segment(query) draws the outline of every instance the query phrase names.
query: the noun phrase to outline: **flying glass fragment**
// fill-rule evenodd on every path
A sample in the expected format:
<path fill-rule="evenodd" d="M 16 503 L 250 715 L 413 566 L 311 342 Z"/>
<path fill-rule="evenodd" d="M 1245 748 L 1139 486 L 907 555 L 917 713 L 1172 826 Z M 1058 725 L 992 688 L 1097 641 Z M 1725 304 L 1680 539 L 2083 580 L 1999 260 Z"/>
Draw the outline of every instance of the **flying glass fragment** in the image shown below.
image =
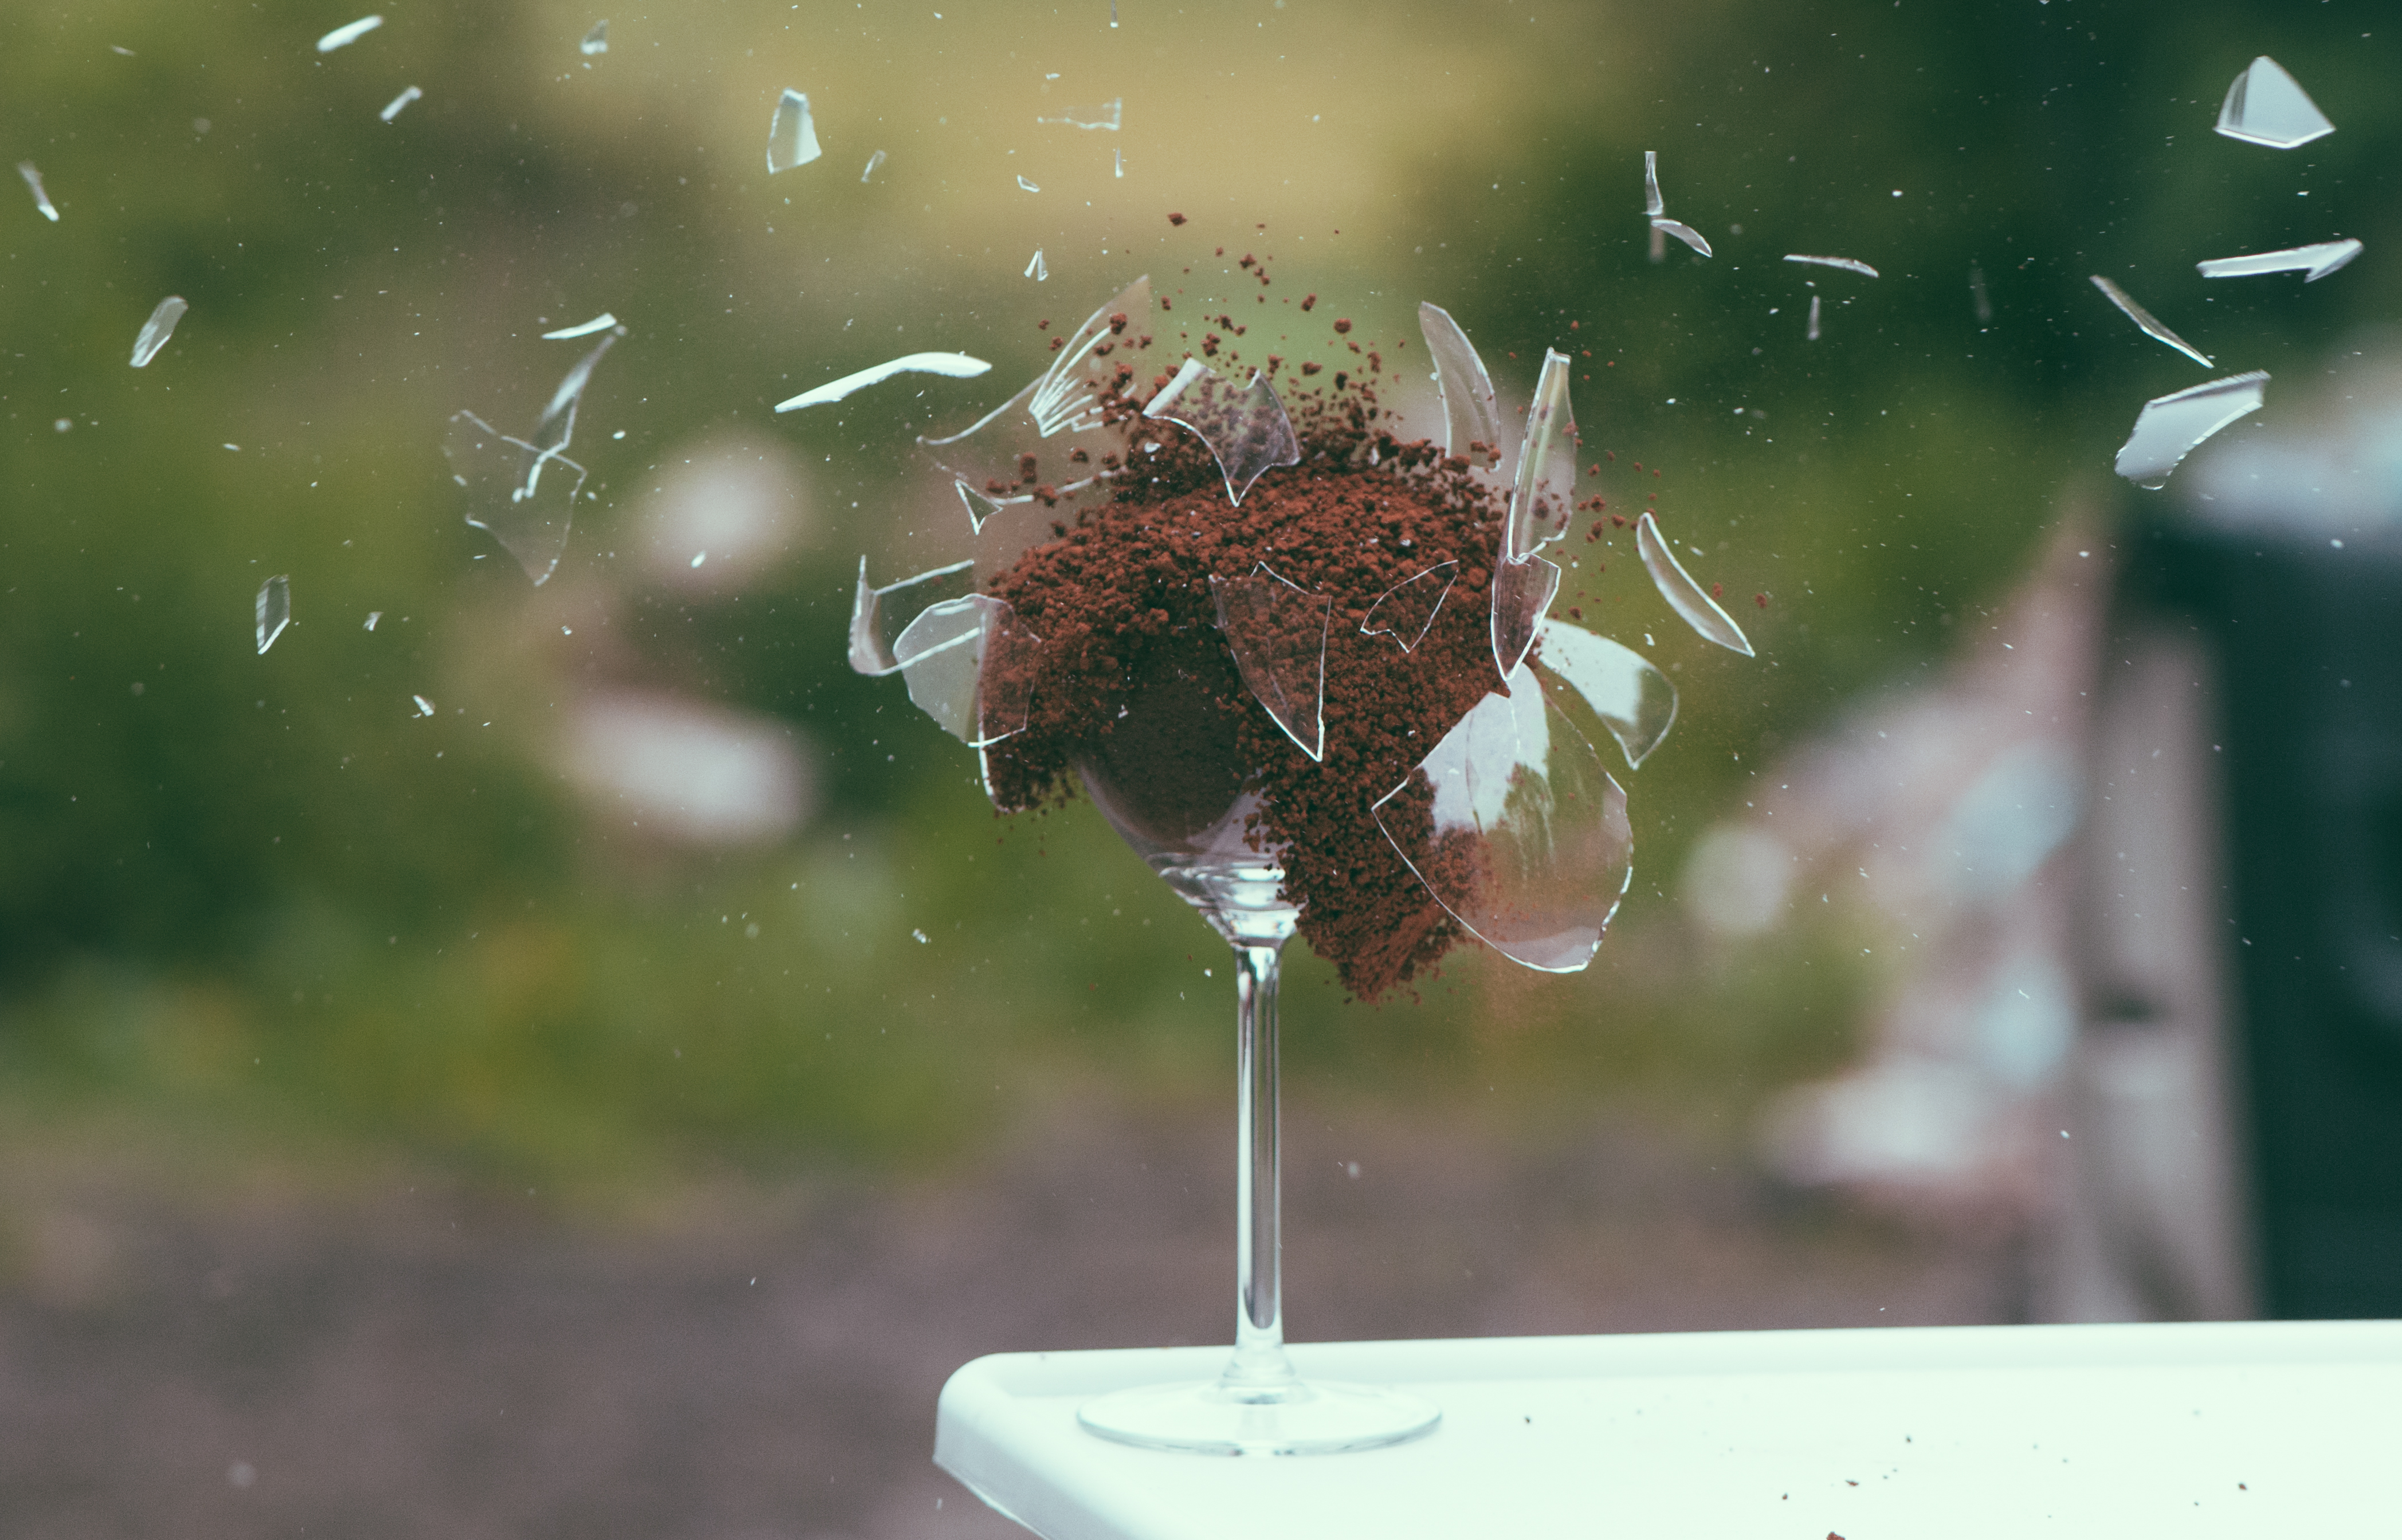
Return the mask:
<path fill-rule="evenodd" d="M 878 149 L 874 151 L 865 165 L 861 179 L 863 184 L 867 183 L 887 158 L 885 150 Z"/>
<path fill-rule="evenodd" d="M 178 323 L 188 308 L 183 297 L 172 296 L 159 301 L 139 333 L 131 353 L 131 365 L 137 368 L 146 366 L 170 339 Z"/>
<path fill-rule="evenodd" d="M 19 162 L 18 170 L 30 189 L 38 212 L 46 218 L 54 223 L 60 219 L 59 213 L 45 190 L 40 172 L 33 161 Z"/>
<path fill-rule="evenodd" d="M 328 53 L 348 45 L 380 26 L 384 21 L 380 14 L 366 16 L 328 32 L 318 39 L 315 48 L 321 53 Z"/>
<path fill-rule="evenodd" d="M 1664 213 L 1664 205 L 1657 177 L 1657 151 L 1647 150 L 1644 154 L 1645 167 L 1646 205 L 1645 212 L 1647 218 L 1657 218 Z"/>
<path fill-rule="evenodd" d="M 1509 681 L 1508 694 L 1489 693 L 1443 738 L 1405 781 L 1374 806 L 1378 826 L 1434 897 L 1470 932 L 1517 962 L 1543 971 L 1574 972 L 1589 964 L 1631 878 L 1633 838 L 1623 792 L 1568 719 L 1548 701 L 1533 670 L 1522 667 Z"/>
<path fill-rule="evenodd" d="M 552 451 L 499 433 L 471 412 L 453 414 L 443 447 L 453 478 L 468 493 L 466 522 L 493 535 L 538 587 L 553 574 L 564 550 L 572 524 L 573 506 L 586 478 L 585 467 Z"/>
<path fill-rule="evenodd" d="M 1420 572 L 1379 597 L 1364 613 L 1360 626 L 1362 635 L 1389 635 L 1406 654 L 1425 637 L 1456 581 L 1459 563 L 1455 558 Z"/>
<path fill-rule="evenodd" d="M 2116 460 L 2116 473 L 2147 489 L 2160 489 L 2185 455 L 2226 426 L 2261 406 L 2269 376 L 2261 370 L 2216 380 L 2147 402 Z"/>
<path fill-rule="evenodd" d="M 1091 108 L 1069 108 L 1056 117 L 1037 117 L 1038 123 L 1066 126 L 1086 131 L 1100 130 L 1118 131 L 1122 126 L 1123 98 L 1118 98 Z"/>
<path fill-rule="evenodd" d="M 1495 390 L 1480 357 L 1454 319 L 1443 309 L 1423 301 L 1419 309 L 1421 330 L 1434 362 L 1434 376 L 1445 418 L 1445 454 L 1469 460 L 1498 459 L 1500 440 L 1500 424 Z"/>
<path fill-rule="evenodd" d="M 537 454 L 551 454 L 569 447 L 580 400 L 599 362 L 627 329 L 618 324 L 567 373 L 546 406 L 533 434 L 533 445 Z M 539 464 L 535 465 L 534 474 L 539 474 Z"/>
<path fill-rule="evenodd" d="M 1877 269 L 1867 263 L 1847 257 L 1814 255 L 1788 254 L 1782 259 L 1790 263 L 1819 266 L 1853 272 L 1871 278 L 1881 277 Z"/>
<path fill-rule="evenodd" d="M 1654 516 L 1648 509 L 1636 520 L 1638 553 L 1661 597 L 1699 634 L 1710 641 L 1748 657 L 1754 655 L 1753 649 L 1731 617 L 1682 568 L 1665 538 L 1660 532 Z"/>
<path fill-rule="evenodd" d="M 2132 320 L 2147 335 L 2181 352 L 2207 367 L 2215 366 L 2214 362 L 2167 328 L 2114 282 L 2102 275 L 2092 275 L 2091 281 L 2110 301 Z"/>
<path fill-rule="evenodd" d="M 389 124 L 409 104 L 421 98 L 422 94 L 421 89 L 413 84 L 407 87 L 380 111 L 380 118 Z"/>
<path fill-rule="evenodd" d="M 904 666 L 895 650 L 899 636 L 908 623 L 898 618 L 904 610 L 912 622 L 920 610 L 965 597 L 972 581 L 973 560 L 965 560 L 920 573 L 880 587 L 869 585 L 865 556 L 862 556 L 849 637 L 849 663 L 856 673 L 878 678 L 899 670 Z M 905 593 L 908 597 L 889 607 L 885 602 L 888 596 Z M 908 592 L 923 587 L 924 593 Z"/>
<path fill-rule="evenodd" d="M 1540 621 L 1559 590 L 1563 572 L 1554 563 L 1538 555 L 1518 559 L 1499 561 L 1493 571 L 1490 613 L 1490 639 L 1499 678 L 1507 681 L 1515 674 L 1532 645 Z"/>
<path fill-rule="evenodd" d="M 1547 348 L 1532 403 L 1526 412 L 1527 430 L 1518 458 L 1505 531 L 1504 557 L 1513 562 L 1565 536 L 1572 518 L 1576 487 L 1578 434 L 1569 401 L 1569 358 Z"/>
<path fill-rule="evenodd" d="M 2216 128 L 2219 134 L 2243 142 L 2287 150 L 2334 132 L 2334 127 L 2288 72 L 2266 55 L 2257 58 L 2233 80 L 2224 100 Z"/>
<path fill-rule="evenodd" d="M 1124 179 L 1124 169 L 1123 149 L 1113 149 L 1113 177 L 1117 179 Z"/>
<path fill-rule="evenodd" d="M 381 617 L 382 612 L 379 611 L 371 611 L 366 620 L 364 628 L 371 632 L 375 630 Z"/>
<path fill-rule="evenodd" d="M 1143 407 L 1144 417 L 1176 421 L 1201 436 L 1220 466 L 1232 502 L 1237 505 L 1258 477 L 1271 467 L 1296 465 L 1302 461 L 1299 444 L 1285 408 L 1263 372 L 1255 370 L 1248 386 L 1239 391 L 1196 359 L 1187 358 L 1177 375 Z"/>
<path fill-rule="evenodd" d="M 821 155 L 806 94 L 787 88 L 781 94 L 772 115 L 766 155 L 767 172 L 774 174 L 810 162 Z"/>
<path fill-rule="evenodd" d="M 1312 761 L 1322 760 L 1325 736 L 1323 705 L 1326 646 L 1332 596 L 1310 594 L 1282 578 L 1262 561 L 1250 575 L 1230 579 L 1209 576 L 1219 623 L 1246 686 L 1279 726 Z"/>
<path fill-rule="evenodd" d="M 1025 729 L 1041 639 L 1024 627 L 1010 604 L 990 595 L 972 594 L 927 606 L 897 636 L 891 649 L 914 703 L 946 731 L 973 747 L 984 748 Z"/>
<path fill-rule="evenodd" d="M 1630 768 L 1636 768 L 1663 739 L 1676 719 L 1677 695 L 1664 674 L 1639 654 L 1619 643 L 1548 616 L 1539 627 L 1538 665 L 1562 680 L 1585 700 L 1621 746 Z"/>
<path fill-rule="evenodd" d="M 855 392 L 904 372 L 931 373 L 952 378 L 974 378 L 990 370 L 989 363 L 959 352 L 929 352 L 911 353 L 853 373 L 781 401 L 773 409 L 780 413 L 841 400 Z"/>
<path fill-rule="evenodd" d="M 413 694 L 411 698 L 417 709 L 417 715 L 421 718 L 430 718 L 435 714 L 435 705 L 421 694 Z"/>
<path fill-rule="evenodd" d="M 1048 276 L 1042 250 L 1038 246 L 1025 269 L 1023 276 L 1041 282 L 1046 281 Z"/>
<path fill-rule="evenodd" d="M 1032 193 L 1039 193 L 1041 189 L 1039 186 L 1033 183 L 1022 174 L 1018 174 L 1015 179 L 1018 186 L 1023 190 Z"/>
<path fill-rule="evenodd" d="M 609 25 L 607 19 L 598 20 L 579 43 L 579 51 L 587 58 L 604 54 L 609 51 L 608 31 Z"/>
<path fill-rule="evenodd" d="M 549 340 L 572 339 L 616 327 L 618 323 L 613 312 L 605 312 L 587 323 L 541 334 L 543 339 Z"/>
<path fill-rule="evenodd" d="M 1655 235 L 1663 234 L 1672 236 L 1705 257 L 1714 256 L 1714 253 L 1705 238 L 1690 227 L 1677 220 L 1655 216 L 1650 221 Z"/>
<path fill-rule="evenodd" d="M 2314 282 L 2349 265 L 2365 249 L 2362 241 L 2350 238 L 2263 253 L 2199 262 L 2196 268 L 2205 279 L 2219 279 L 2299 270 L 2306 272 L 2305 282 Z"/>
<path fill-rule="evenodd" d="M 1822 297 L 1814 294 L 1811 298 L 1807 320 L 1806 340 L 1813 341 L 1818 340 L 1821 335 Z"/>
<path fill-rule="evenodd" d="M 268 578 L 258 590 L 255 599 L 255 639 L 257 653 L 264 655 L 290 623 L 290 588 L 288 575 L 277 575 Z"/>

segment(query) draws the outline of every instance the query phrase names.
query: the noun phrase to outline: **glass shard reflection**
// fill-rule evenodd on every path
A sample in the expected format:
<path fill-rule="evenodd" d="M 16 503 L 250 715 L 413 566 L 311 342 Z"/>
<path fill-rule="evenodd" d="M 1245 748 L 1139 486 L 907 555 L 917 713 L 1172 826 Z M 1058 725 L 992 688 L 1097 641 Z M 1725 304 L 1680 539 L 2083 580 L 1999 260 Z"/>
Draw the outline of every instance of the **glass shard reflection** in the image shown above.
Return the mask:
<path fill-rule="evenodd" d="M 468 492 L 466 522 L 493 535 L 538 587 L 552 575 L 564 551 L 572 523 L 573 506 L 587 474 L 582 465 L 528 442 L 500 433 L 472 412 L 462 411 L 453 415 L 443 447 L 454 480 Z"/>
<path fill-rule="evenodd" d="M 861 179 L 862 184 L 867 183 L 887 158 L 886 152 L 879 148 L 874 151 L 864 166 Z"/>
<path fill-rule="evenodd" d="M 1632 875 L 1632 835 L 1624 795 L 1589 743 L 1546 697 L 1532 670 L 1522 667 L 1509 681 L 1509 694 L 1490 693 L 1443 737 L 1403 784 L 1374 804 L 1378 826 L 1427 888 L 1468 931 L 1516 962 L 1545 972 L 1575 972 L 1590 963 Z"/>
<path fill-rule="evenodd" d="M 2288 72 L 2266 55 L 2258 57 L 2229 85 L 2215 130 L 2224 136 L 2273 148 L 2290 149 L 2334 132 L 2334 127 Z"/>
<path fill-rule="evenodd" d="M 2092 275 L 2091 282 L 2147 335 L 2195 360 L 2206 367 L 2216 366 L 2211 359 L 2195 349 L 2160 323 L 2114 282 L 2102 275 Z"/>
<path fill-rule="evenodd" d="M 2365 247 L 2360 240 L 2349 238 L 2263 253 L 2199 262 L 2196 268 L 2205 279 L 2219 279 L 2300 270 L 2306 272 L 2305 282 L 2314 282 L 2345 267 L 2360 254 Z"/>
<path fill-rule="evenodd" d="M 1493 574 L 1490 616 L 1490 639 L 1499 678 L 1506 681 L 1514 675 L 1533 643 L 1538 626 L 1556 595 L 1562 580 L 1562 571 L 1554 563 L 1538 555 L 1520 559 L 1499 561 Z"/>
<path fill-rule="evenodd" d="M 609 24 L 605 18 L 597 21 L 579 43 L 579 51 L 587 58 L 604 54 L 609 50 L 608 32 Z"/>
<path fill-rule="evenodd" d="M 1706 639 L 1748 657 L 1755 653 L 1740 628 L 1708 593 L 1686 572 L 1658 528 L 1654 515 L 1648 510 L 1636 519 L 1638 555 L 1660 594 L 1689 626 Z"/>
<path fill-rule="evenodd" d="M 47 219 L 54 223 L 59 221 L 60 213 L 46 192 L 40 172 L 34 162 L 27 160 L 19 163 L 18 170 L 30 190 L 39 213 Z"/>
<path fill-rule="evenodd" d="M 904 610 L 913 622 L 918 610 L 963 597 L 970 584 L 973 560 L 962 560 L 878 587 L 869 585 L 865 556 L 861 557 L 849 637 L 849 663 L 855 672 L 873 677 L 886 676 L 903 667 L 896 651 L 898 638 L 908 623 L 898 618 Z M 921 587 L 926 590 L 888 608 L 885 602 L 888 596 Z"/>
<path fill-rule="evenodd" d="M 1545 618 L 1539 628 L 1539 666 L 1560 678 L 1586 701 L 1620 745 L 1630 767 L 1636 769 L 1664 738 L 1677 716 L 1677 695 L 1664 674 L 1639 654 L 1615 641 L 1553 618 Z"/>
<path fill-rule="evenodd" d="M 1047 281 L 1047 268 L 1042 249 L 1038 247 L 1027 266 L 1022 276 L 1033 279 L 1038 282 Z"/>
<path fill-rule="evenodd" d="M 1421 329 L 1434 364 L 1434 376 L 1445 418 L 1445 454 L 1474 461 L 1498 460 L 1501 437 L 1499 416 L 1493 384 L 1478 354 L 1454 319 L 1443 309 L 1423 301 L 1419 308 Z"/>
<path fill-rule="evenodd" d="M 1187 358 L 1177 375 L 1143 408 L 1144 417 L 1176 421 L 1201 436 L 1222 470 L 1231 501 L 1237 505 L 1260 474 L 1272 467 L 1296 465 L 1302 460 L 1298 441 L 1283 405 L 1263 372 L 1255 370 L 1248 386 L 1237 392 L 1227 380 L 1195 359 Z"/>
<path fill-rule="evenodd" d="M 1314 761 L 1322 759 L 1325 736 L 1323 708 L 1326 644 L 1332 596 L 1309 594 L 1281 577 L 1262 562 L 1249 576 L 1209 579 L 1219 622 L 1246 686 L 1287 735 Z"/>
<path fill-rule="evenodd" d="M 1657 174 L 1657 151 L 1647 150 L 1644 154 L 1645 162 L 1646 218 L 1655 218 L 1664 213 L 1664 204 L 1659 186 Z"/>
<path fill-rule="evenodd" d="M 183 297 L 172 296 L 159 302 L 138 335 L 131 357 L 131 366 L 138 368 L 146 366 L 170 339 L 178 323 L 188 308 Z"/>
<path fill-rule="evenodd" d="M 787 88 L 781 94 L 772 115 L 766 155 L 767 169 L 770 175 L 810 162 L 822 154 L 818 142 L 807 94 Z"/>
<path fill-rule="evenodd" d="M 1654 233 L 1674 237 L 1704 257 L 1712 257 L 1714 254 L 1706 239 L 1691 227 L 1678 221 L 1663 217 L 1653 217 L 1650 223 Z"/>
<path fill-rule="evenodd" d="M 892 650 L 914 703 L 946 731 L 973 747 L 982 748 L 1025 730 L 1040 639 L 1024 627 L 1007 601 L 987 595 L 973 594 L 928 606 L 895 639 Z"/>
<path fill-rule="evenodd" d="M 2160 489 L 2185 456 L 2216 433 L 2263 405 L 2267 372 L 2254 370 L 2148 401 L 2143 408 L 2127 442 L 2117 454 L 2116 473 L 2147 489 Z"/>
<path fill-rule="evenodd" d="M 550 340 L 573 339 L 615 327 L 618 323 L 613 312 L 604 312 L 593 320 L 575 325 L 541 334 L 542 339 Z"/>
<path fill-rule="evenodd" d="M 1122 127 L 1123 101 L 1122 97 L 1091 108 L 1069 108 L 1056 117 L 1037 117 L 1038 123 L 1066 126 L 1082 130 L 1119 131 Z"/>
<path fill-rule="evenodd" d="M 383 122 L 390 123 L 409 104 L 422 97 L 421 88 L 411 85 L 406 88 L 381 109 L 379 116 Z"/>
<path fill-rule="evenodd" d="M 1548 347 L 1533 400 L 1528 409 L 1526 433 L 1517 462 L 1505 533 L 1504 558 L 1515 562 L 1566 534 L 1573 515 L 1576 484 L 1578 434 L 1569 401 L 1569 358 Z"/>
<path fill-rule="evenodd" d="M 337 28 L 322 35 L 316 43 L 316 50 L 321 53 L 327 53 L 344 47 L 380 27 L 384 20 L 378 14 L 365 17 Z"/>
<path fill-rule="evenodd" d="M 1846 257 L 1787 254 L 1782 260 L 1790 263 L 1818 266 L 1852 272 L 1872 278 L 1882 277 L 1877 269 L 1865 262 Z"/>
<path fill-rule="evenodd" d="M 780 413 L 841 400 L 855 392 L 904 372 L 924 372 L 953 378 L 973 378 L 987 372 L 991 366 L 987 362 L 959 352 L 918 352 L 890 360 L 811 389 L 777 404 L 774 410 Z"/>
<path fill-rule="evenodd" d="M 258 590 L 255 599 L 255 640 L 257 653 L 263 656 L 290 623 L 290 591 L 288 575 L 277 575 L 268 578 Z"/>
<path fill-rule="evenodd" d="M 1360 627 L 1362 635 L 1390 635 L 1405 653 L 1411 653 L 1425 636 L 1456 581 L 1459 563 L 1455 558 L 1420 572 L 1382 595 L 1365 612 Z"/>

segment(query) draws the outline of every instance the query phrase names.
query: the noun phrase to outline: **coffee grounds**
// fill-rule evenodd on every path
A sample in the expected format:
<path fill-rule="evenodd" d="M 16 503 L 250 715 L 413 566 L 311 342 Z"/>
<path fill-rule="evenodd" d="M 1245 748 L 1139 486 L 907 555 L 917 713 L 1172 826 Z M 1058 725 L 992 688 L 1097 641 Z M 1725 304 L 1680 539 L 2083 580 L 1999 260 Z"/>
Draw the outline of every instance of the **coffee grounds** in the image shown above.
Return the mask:
<path fill-rule="evenodd" d="M 1139 474 L 1102 484 L 1100 504 L 1063 509 L 1052 541 L 1033 547 L 987 584 L 1042 639 L 1027 730 L 987 749 L 987 784 L 1005 810 L 1057 804 L 1074 794 L 1078 760 L 1128 766 L 1119 780 L 1151 818 L 1194 831 L 1224 811 L 1235 789 L 1261 794 L 1259 845 L 1277 852 L 1303 940 L 1333 965 L 1351 994 L 1371 1001 L 1421 975 L 1464 934 L 1393 849 L 1371 811 L 1497 683 L 1489 637 L 1490 571 L 1503 509 L 1466 464 L 1428 443 L 1396 440 L 1369 380 L 1342 373 L 1328 386 L 1297 392 L 1286 400 L 1305 456 L 1300 466 L 1269 470 L 1233 507 L 1206 447 L 1183 430 L 1125 415 L 1119 423 Z M 1332 598 L 1325 643 L 1324 756 L 1314 763 L 1245 688 L 1218 618 L 1209 579 L 1248 576 L 1261 563 L 1303 590 Z M 1387 591 L 1442 563 L 1456 562 L 1453 584 L 1413 652 L 1360 627 L 1370 607 Z"/>

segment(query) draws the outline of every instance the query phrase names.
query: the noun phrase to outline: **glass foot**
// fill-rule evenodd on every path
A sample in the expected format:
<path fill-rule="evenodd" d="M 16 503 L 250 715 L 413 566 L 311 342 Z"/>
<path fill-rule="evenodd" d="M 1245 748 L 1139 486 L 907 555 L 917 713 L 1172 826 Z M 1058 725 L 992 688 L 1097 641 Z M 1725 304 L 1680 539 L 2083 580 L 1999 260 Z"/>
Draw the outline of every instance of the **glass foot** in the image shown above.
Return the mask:
<path fill-rule="evenodd" d="M 1297 1382 L 1275 1387 L 1230 1386 L 1220 1381 L 1131 1388 L 1097 1397 L 1079 1409 L 1079 1422 L 1088 1432 L 1118 1442 L 1155 1450 L 1221 1455 L 1341 1453 L 1398 1444 L 1430 1433 L 1441 1420 L 1440 1408 L 1419 1397 L 1389 1389 L 1324 1382 Z"/>

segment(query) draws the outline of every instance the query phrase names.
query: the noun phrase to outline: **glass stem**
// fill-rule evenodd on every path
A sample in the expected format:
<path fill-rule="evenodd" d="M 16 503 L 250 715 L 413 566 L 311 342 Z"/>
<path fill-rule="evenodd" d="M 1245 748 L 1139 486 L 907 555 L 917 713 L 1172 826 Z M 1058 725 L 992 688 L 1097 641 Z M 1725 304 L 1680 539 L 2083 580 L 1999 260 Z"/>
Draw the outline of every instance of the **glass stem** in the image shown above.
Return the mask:
<path fill-rule="evenodd" d="M 1237 1328 L 1235 1353 L 1222 1382 L 1231 1388 L 1266 1388 L 1290 1384 L 1297 1378 L 1284 1352 L 1281 1293 L 1277 996 L 1281 935 L 1272 941 L 1235 938 L 1237 994 L 1238 1146 L 1237 1150 Z"/>

